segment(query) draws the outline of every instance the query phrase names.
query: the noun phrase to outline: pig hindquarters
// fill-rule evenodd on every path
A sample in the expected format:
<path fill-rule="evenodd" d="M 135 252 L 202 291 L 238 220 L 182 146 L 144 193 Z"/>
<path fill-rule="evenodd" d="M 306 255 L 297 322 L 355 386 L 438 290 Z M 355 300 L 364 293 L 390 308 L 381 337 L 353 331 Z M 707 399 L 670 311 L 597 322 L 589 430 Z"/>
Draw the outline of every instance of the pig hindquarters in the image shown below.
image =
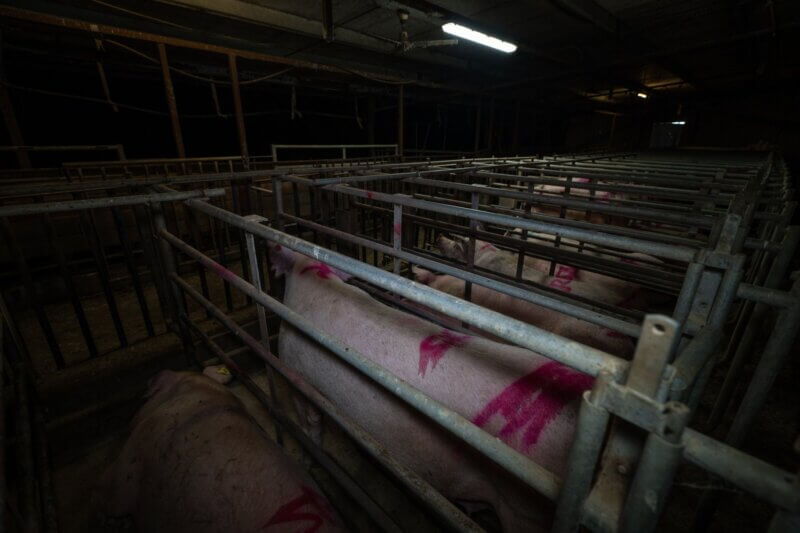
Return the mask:
<path fill-rule="evenodd" d="M 263 434 L 247 414 L 238 399 L 223 386 L 209 378 L 195 373 L 164 371 L 151 383 L 148 400 L 133 420 L 131 434 L 116 462 L 108 469 L 94 498 L 99 508 L 108 516 L 132 516 L 139 532 L 250 532 L 339 531 L 340 527 L 334 511 L 308 475 Z"/>
<path fill-rule="evenodd" d="M 525 349 L 455 333 L 379 303 L 363 291 L 344 282 L 329 266 L 275 245 L 270 253 L 278 274 L 287 273 L 284 303 L 330 336 L 350 346 L 400 378 L 556 474 L 564 473 L 581 393 L 592 385 L 592 378 Z M 541 530 L 550 519 L 538 495 L 505 472 L 335 356 L 284 322 L 280 328 L 279 349 L 282 360 L 302 373 L 315 386 L 368 431 L 405 465 L 415 471 L 453 501 L 487 502 L 494 506 L 506 532 Z"/>

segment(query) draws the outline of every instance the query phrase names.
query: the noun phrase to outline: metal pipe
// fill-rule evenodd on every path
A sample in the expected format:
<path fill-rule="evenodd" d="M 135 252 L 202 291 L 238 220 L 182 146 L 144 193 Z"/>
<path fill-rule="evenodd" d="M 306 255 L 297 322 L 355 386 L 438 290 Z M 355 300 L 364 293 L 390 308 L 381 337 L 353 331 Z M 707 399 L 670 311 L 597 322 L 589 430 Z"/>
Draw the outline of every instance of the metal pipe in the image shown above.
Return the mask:
<path fill-rule="evenodd" d="M 58 202 L 12 205 L 0 207 L 0 217 L 18 216 L 70 211 L 75 211 L 116 206 L 144 205 L 159 202 L 165 202 L 182 201 L 195 198 L 207 198 L 223 196 L 226 191 L 222 188 L 218 188 L 170 193 L 160 193 L 75 200 Z"/>
<path fill-rule="evenodd" d="M 369 496 L 360 486 L 356 484 L 338 464 L 329 458 L 323 450 L 314 445 L 310 438 L 275 404 L 272 395 L 268 396 L 252 377 L 242 370 L 234 363 L 229 354 L 225 352 L 195 324 L 187 318 L 182 317 L 186 324 L 215 356 L 228 367 L 233 374 L 261 403 L 269 412 L 272 418 L 276 421 L 275 426 L 276 433 L 284 429 L 288 431 L 314 459 L 319 464 L 332 476 L 340 487 L 344 489 L 382 530 L 396 533 L 400 533 L 401 529 L 393 521 Z M 202 299 L 197 301 L 203 305 L 214 305 L 196 291 L 189 296 Z M 270 373 L 267 379 L 271 381 Z M 244 346 L 245 351 L 250 347 Z"/>
<path fill-rule="evenodd" d="M 322 332 L 306 319 L 278 301 L 262 292 L 256 291 L 254 287 L 203 254 L 192 248 L 170 233 L 162 230 L 161 237 L 184 253 L 195 259 L 208 269 L 218 274 L 244 293 L 249 295 L 258 303 L 268 308 L 278 316 L 371 379 L 401 400 L 406 403 L 504 468 L 510 473 L 551 500 L 557 498 L 560 482 L 560 478 L 476 426 L 462 416 L 424 394 L 357 351 Z M 173 278 L 178 284 L 180 279 L 176 274 Z"/>
<path fill-rule="evenodd" d="M 534 221 L 526 219 L 443 204 L 422 200 L 363 190 L 339 185 L 325 187 L 326 189 L 356 197 L 371 199 L 474 220 L 536 232 L 548 233 L 586 242 L 643 253 L 674 260 L 689 262 L 695 258 L 696 250 L 682 246 L 668 245 L 594 231 L 587 231 L 574 228 L 567 228 L 556 224 Z"/>
<path fill-rule="evenodd" d="M 599 405 L 598 400 L 610 379 L 607 374 L 601 373 L 595 381 L 593 390 L 584 392 L 575 430 L 575 437 L 571 446 L 563 485 L 559 495 L 554 524 L 552 529 L 553 533 L 561 533 L 576 532 L 580 526 L 584 503 L 588 497 L 594 472 L 603 447 L 604 439 L 610 416 L 609 411 Z"/>
<path fill-rule="evenodd" d="M 684 446 L 683 455 L 685 460 L 757 496 L 772 505 L 794 512 L 800 511 L 800 493 L 792 486 L 796 479 L 796 476 L 739 450 L 732 446 L 716 440 L 687 427 L 683 434 L 682 441 Z"/>
<path fill-rule="evenodd" d="M 249 222 L 239 216 L 201 201 L 189 200 L 187 204 L 209 215 L 308 256 L 324 262 L 391 292 L 396 293 L 457 319 L 471 324 L 487 332 L 534 351 L 593 376 L 604 370 L 615 376 L 623 374 L 628 365 L 626 361 L 596 349 L 588 347 L 546 331 L 443 293 L 340 254 L 312 244 L 274 229 Z"/>
<path fill-rule="evenodd" d="M 371 249 L 388 255 L 390 254 L 409 262 L 437 272 L 441 272 L 513 297 L 611 329 L 632 337 L 638 337 L 641 329 L 638 324 L 600 313 L 558 298 L 558 294 L 549 295 L 512 285 L 439 262 L 432 260 L 420 255 L 402 251 L 397 251 L 390 247 L 375 241 L 353 235 L 290 215 L 283 214 L 285 218 L 298 224 Z"/>

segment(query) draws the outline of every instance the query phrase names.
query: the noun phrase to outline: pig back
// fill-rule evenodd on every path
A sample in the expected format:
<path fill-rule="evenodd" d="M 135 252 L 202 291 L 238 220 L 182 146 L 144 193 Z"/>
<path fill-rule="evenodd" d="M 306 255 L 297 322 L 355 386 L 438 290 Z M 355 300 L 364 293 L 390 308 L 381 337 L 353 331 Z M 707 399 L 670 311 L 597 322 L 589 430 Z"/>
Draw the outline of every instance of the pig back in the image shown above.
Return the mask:
<path fill-rule="evenodd" d="M 234 531 L 293 531 L 299 528 L 311 528 L 315 531 L 336 531 L 338 522 L 332 509 L 309 476 L 261 432 L 232 393 L 209 378 L 191 373 L 173 373 L 178 377 L 151 396 L 135 418 L 131 434 L 115 464 L 108 471 L 101 487 L 106 512 L 112 515 L 131 514 L 139 531 L 201 532 Z"/>

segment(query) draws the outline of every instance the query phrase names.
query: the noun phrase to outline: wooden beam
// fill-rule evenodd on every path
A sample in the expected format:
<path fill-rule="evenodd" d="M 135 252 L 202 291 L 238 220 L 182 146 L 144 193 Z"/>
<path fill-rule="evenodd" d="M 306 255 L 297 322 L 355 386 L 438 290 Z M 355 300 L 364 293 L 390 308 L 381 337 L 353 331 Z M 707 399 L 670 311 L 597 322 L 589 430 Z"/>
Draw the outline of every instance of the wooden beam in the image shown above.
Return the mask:
<path fill-rule="evenodd" d="M 182 159 L 186 157 L 183 139 L 177 108 L 175 93 L 171 78 L 165 46 L 162 42 L 157 44 L 164 83 L 166 100 L 168 105 L 173 134 L 176 146 L 178 157 Z"/>
<path fill-rule="evenodd" d="M 232 84 L 232 90 L 236 122 L 241 155 L 246 162 L 249 158 L 244 119 L 240 90 L 240 85 L 237 66 L 237 57 L 232 53 L 228 55 L 229 68 Z"/>

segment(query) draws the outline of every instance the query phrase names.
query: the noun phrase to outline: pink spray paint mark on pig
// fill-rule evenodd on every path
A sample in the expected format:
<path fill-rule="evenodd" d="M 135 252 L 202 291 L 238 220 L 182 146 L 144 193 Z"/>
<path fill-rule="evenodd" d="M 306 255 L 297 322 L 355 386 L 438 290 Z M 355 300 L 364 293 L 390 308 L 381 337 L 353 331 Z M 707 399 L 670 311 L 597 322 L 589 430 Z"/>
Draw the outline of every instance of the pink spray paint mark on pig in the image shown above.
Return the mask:
<path fill-rule="evenodd" d="M 506 421 L 498 436 L 508 443 L 518 432 L 523 431 L 521 452 L 526 452 L 530 447 L 536 444 L 543 430 L 556 418 L 563 407 L 576 399 L 585 390 L 592 388 L 593 377 L 572 370 L 556 361 L 545 364 L 511 384 L 487 404 L 484 408 L 473 420 L 474 425 L 482 427 L 489 423 L 493 416 L 498 415 L 503 417 Z"/>
<path fill-rule="evenodd" d="M 317 531 L 326 523 L 335 523 L 332 512 L 322 497 L 309 487 L 301 486 L 301 495 L 293 499 L 279 508 L 266 524 L 260 530 L 266 531 L 273 526 L 296 522 L 309 522 L 308 526 L 304 529 L 297 528 L 297 532 L 308 533 L 313 533 Z"/>
<path fill-rule="evenodd" d="M 400 236 L 401 234 L 402 227 L 401 223 L 395 223 L 393 227 L 393 230 L 395 235 Z"/>
<path fill-rule="evenodd" d="M 300 272 L 301 275 L 309 271 L 315 272 L 318 277 L 322 279 L 329 279 L 333 276 L 339 277 L 340 279 L 347 280 L 350 276 L 343 272 L 331 267 L 324 263 L 320 262 L 316 262 L 303 268 Z"/>
<path fill-rule="evenodd" d="M 431 364 L 431 369 L 435 368 L 438 362 L 444 355 L 449 348 L 463 346 L 471 337 L 467 335 L 459 335 L 448 330 L 443 330 L 438 333 L 427 337 L 420 342 L 419 349 L 419 374 L 424 377 L 426 371 L 429 363 Z"/>
<path fill-rule="evenodd" d="M 488 243 L 483 244 L 479 249 L 479 251 L 489 250 L 491 251 L 495 251 L 498 249 L 490 243 L 486 242 Z"/>
<path fill-rule="evenodd" d="M 568 266 L 558 264 L 555 275 L 547 285 L 551 287 L 566 292 L 571 292 L 572 289 L 570 285 L 573 280 L 575 279 L 577 271 L 575 268 Z"/>
<path fill-rule="evenodd" d="M 374 198 L 374 193 L 371 191 L 367 191 L 366 194 L 367 198 L 372 199 Z"/>

